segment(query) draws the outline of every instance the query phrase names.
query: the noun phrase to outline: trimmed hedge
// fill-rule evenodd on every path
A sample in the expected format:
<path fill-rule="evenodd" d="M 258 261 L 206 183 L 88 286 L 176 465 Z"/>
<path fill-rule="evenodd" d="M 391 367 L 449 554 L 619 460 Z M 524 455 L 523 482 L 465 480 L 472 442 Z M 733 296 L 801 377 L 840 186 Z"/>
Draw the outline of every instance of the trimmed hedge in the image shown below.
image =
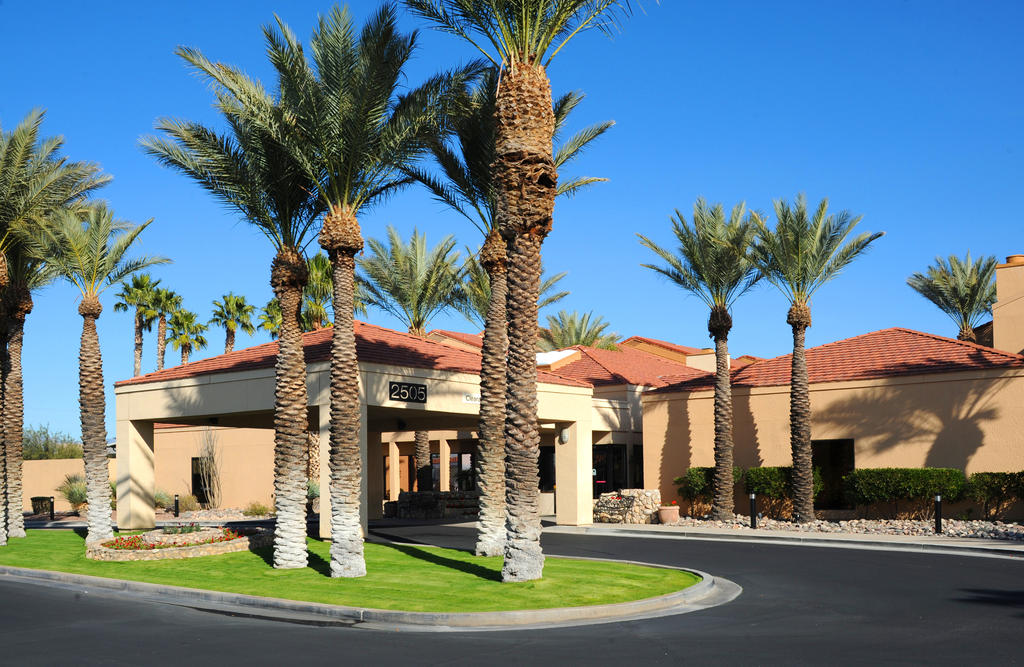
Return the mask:
<path fill-rule="evenodd" d="M 876 468 L 855 470 L 843 478 L 845 492 L 849 501 L 857 505 L 869 505 L 874 503 L 906 501 L 927 501 L 935 495 L 940 494 L 944 500 L 953 502 L 963 498 L 967 485 L 963 470 L 948 468 Z"/>
<path fill-rule="evenodd" d="M 1009 473 L 1003 472 L 980 472 L 972 474 L 968 479 L 966 492 L 969 497 L 981 504 L 984 518 L 999 518 L 1014 500 L 1024 499 L 1024 472 Z"/>
<path fill-rule="evenodd" d="M 745 486 L 747 493 L 755 493 L 759 496 L 776 500 L 792 499 L 792 467 L 758 467 L 748 469 L 744 475 Z M 815 498 L 822 492 L 824 485 L 819 469 L 815 468 L 813 472 L 813 494 Z"/>
<path fill-rule="evenodd" d="M 676 477 L 673 481 L 674 485 L 678 486 L 678 493 L 682 498 L 691 502 L 697 501 L 709 503 L 713 501 L 715 467 L 690 467 L 683 476 Z M 733 472 L 734 483 L 739 483 L 745 473 L 742 468 L 734 467 Z"/>

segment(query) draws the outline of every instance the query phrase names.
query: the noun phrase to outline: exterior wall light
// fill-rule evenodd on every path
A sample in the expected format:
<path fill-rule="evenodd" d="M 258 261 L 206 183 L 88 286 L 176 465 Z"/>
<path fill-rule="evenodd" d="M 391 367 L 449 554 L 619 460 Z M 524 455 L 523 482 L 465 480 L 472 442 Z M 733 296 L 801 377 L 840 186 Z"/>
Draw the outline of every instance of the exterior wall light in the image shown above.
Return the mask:
<path fill-rule="evenodd" d="M 560 444 L 568 444 L 570 437 L 569 428 L 562 428 L 559 432 L 558 436 L 558 440 Z"/>

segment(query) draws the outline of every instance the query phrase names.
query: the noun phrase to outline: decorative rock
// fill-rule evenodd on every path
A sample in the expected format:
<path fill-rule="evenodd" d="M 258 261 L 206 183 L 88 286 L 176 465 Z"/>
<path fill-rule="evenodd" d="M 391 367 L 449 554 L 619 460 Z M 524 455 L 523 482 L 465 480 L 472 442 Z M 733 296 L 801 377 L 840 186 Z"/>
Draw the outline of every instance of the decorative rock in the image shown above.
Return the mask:
<path fill-rule="evenodd" d="M 594 523 L 611 523 L 644 524 L 657 523 L 657 515 L 661 502 L 660 490 L 630 489 L 624 489 L 618 492 L 602 493 L 594 505 Z"/>

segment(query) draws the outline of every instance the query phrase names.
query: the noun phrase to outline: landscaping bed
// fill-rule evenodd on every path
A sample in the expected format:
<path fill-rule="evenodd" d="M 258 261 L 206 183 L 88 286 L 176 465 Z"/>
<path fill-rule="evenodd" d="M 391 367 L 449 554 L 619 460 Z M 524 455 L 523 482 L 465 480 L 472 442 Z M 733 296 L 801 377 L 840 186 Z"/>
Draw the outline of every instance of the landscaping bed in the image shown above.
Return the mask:
<path fill-rule="evenodd" d="M 476 612 L 585 606 L 633 601 L 673 593 L 700 582 L 699 576 L 684 571 L 619 563 L 555 558 L 547 558 L 542 580 L 519 583 L 501 583 L 502 558 L 479 558 L 463 551 L 430 547 L 367 543 L 365 547 L 368 575 L 357 579 L 331 579 L 329 542 L 309 539 L 309 567 L 281 570 L 272 568 L 272 546 L 195 559 L 131 562 L 105 562 L 86 559 L 84 538 L 70 530 L 29 530 L 26 538 L 11 539 L 7 547 L 0 547 L 0 566 L 30 568 L 269 597 L 377 609 L 434 612 Z"/>
<path fill-rule="evenodd" d="M 935 536 L 935 520 L 886 519 L 856 519 L 837 521 L 816 520 L 808 523 L 796 523 L 792 521 L 758 517 L 757 530 L 794 531 L 810 533 L 898 535 L 917 536 Z M 977 538 L 1024 541 L 1024 526 L 1019 524 L 976 520 L 944 519 L 942 523 L 943 535 L 952 538 Z M 716 521 L 706 517 L 681 517 L 679 521 L 668 525 L 683 527 L 728 528 L 740 529 L 750 527 L 750 518 L 745 515 L 735 515 L 732 521 Z"/>
<path fill-rule="evenodd" d="M 272 542 L 272 532 L 259 530 L 249 531 L 239 531 L 221 527 L 203 527 L 193 524 L 174 527 L 160 528 L 140 534 L 118 536 L 107 542 L 87 544 L 86 557 L 92 560 L 109 561 L 146 561 L 191 558 L 229 553 L 265 546 Z"/>

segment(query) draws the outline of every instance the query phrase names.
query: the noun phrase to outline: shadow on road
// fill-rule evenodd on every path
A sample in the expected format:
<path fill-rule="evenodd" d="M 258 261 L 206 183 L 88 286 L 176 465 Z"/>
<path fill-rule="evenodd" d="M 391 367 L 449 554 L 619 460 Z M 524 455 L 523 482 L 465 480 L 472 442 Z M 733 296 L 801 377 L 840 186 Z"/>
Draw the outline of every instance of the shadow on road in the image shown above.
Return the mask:
<path fill-rule="evenodd" d="M 1024 610 L 1024 590 L 971 589 L 961 589 L 961 591 L 969 595 L 969 597 L 957 598 L 957 601 L 980 604 Z M 1017 615 L 1024 618 L 1024 613 Z"/>

